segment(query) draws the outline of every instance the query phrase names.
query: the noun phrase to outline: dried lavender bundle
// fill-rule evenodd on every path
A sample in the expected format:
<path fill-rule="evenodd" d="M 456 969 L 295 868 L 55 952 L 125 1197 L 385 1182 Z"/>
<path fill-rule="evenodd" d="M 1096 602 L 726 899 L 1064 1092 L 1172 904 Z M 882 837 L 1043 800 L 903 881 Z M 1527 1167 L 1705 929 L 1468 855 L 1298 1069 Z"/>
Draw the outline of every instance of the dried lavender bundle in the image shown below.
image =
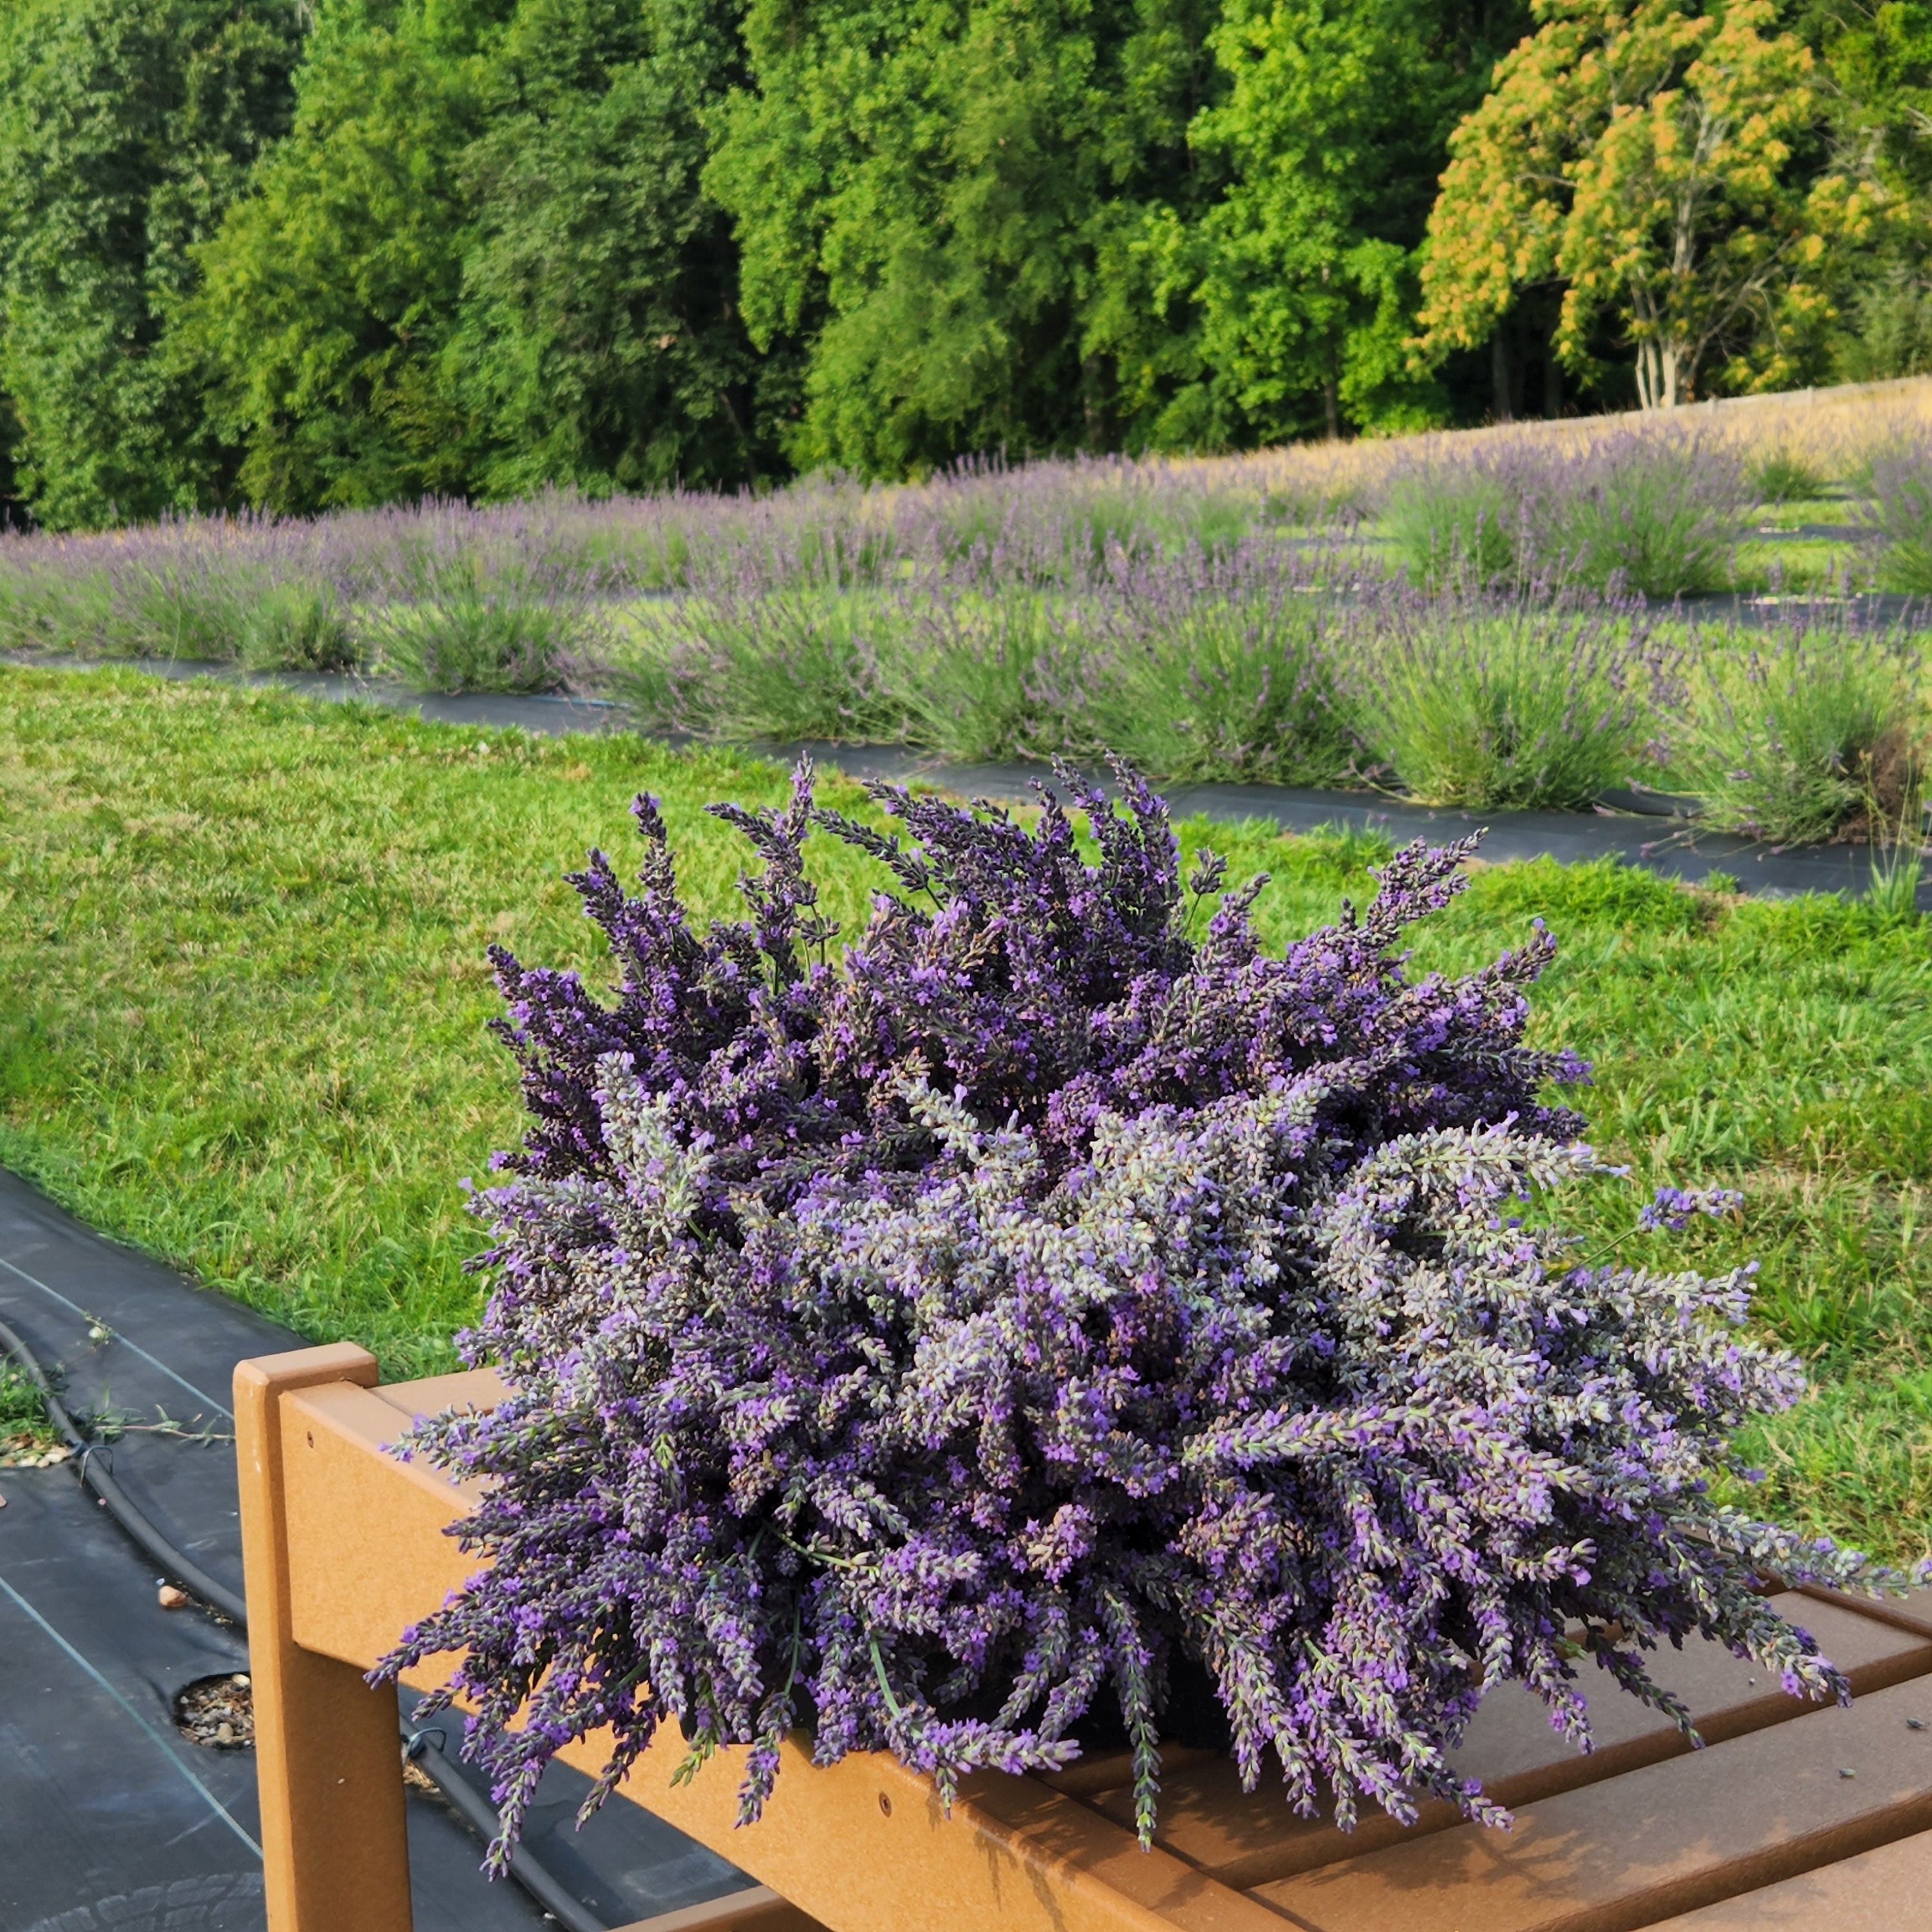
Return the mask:
<path fill-rule="evenodd" d="M 758 1816 L 788 1732 L 808 1727 L 817 1760 L 886 1748 L 951 1792 L 967 1770 L 1060 1766 L 1104 1716 L 1132 1741 L 1142 1839 L 1154 1826 L 1162 1713 L 1182 1660 L 1210 1677 L 1250 1786 L 1272 1752 L 1292 1805 L 1352 1822 L 1365 1798 L 1407 1818 L 1424 1795 L 1501 1817 L 1446 1758 L 1486 1688 L 1520 1678 L 1580 1746 L 1588 1737 L 1577 1658 L 1689 1724 L 1646 1671 L 1646 1649 L 1700 1631 L 1779 1672 L 1794 1694 L 1844 1696 L 1844 1678 L 1753 1592 L 1760 1576 L 1883 1581 L 1858 1557 L 1744 1519 L 1710 1498 L 1732 1429 L 1798 1394 L 1798 1364 L 1742 1336 L 1748 1275 L 1658 1274 L 1588 1254 L 1525 1203 L 1602 1168 L 1545 1088 L 1586 1077 L 1581 1062 L 1526 1048 L 1526 989 L 1552 953 L 1546 933 L 1466 979 L 1410 978 L 1395 947 L 1406 926 L 1448 903 L 1472 844 L 1397 854 L 1368 910 L 1267 957 L 1249 920 L 1259 883 L 1227 893 L 1191 937 L 1223 868 L 1206 858 L 1184 890 L 1163 805 L 1124 769 L 1121 809 L 1063 771 L 1100 848 L 1090 866 L 1050 794 L 1036 827 L 876 787 L 904 840 L 814 808 L 808 764 L 783 812 L 716 807 L 764 856 L 743 922 L 690 929 L 656 802 L 637 801 L 646 854 L 635 896 L 599 854 L 575 881 L 620 968 L 616 1002 L 496 952 L 532 1125 L 478 1205 L 493 1222 L 495 1292 L 466 1352 L 500 1364 L 514 1393 L 499 1409 L 422 1424 L 412 1450 L 490 1488 L 457 1532 L 491 1565 L 404 1639 L 386 1674 L 461 1650 L 449 1688 L 474 1706 L 466 1748 L 490 1768 L 502 1815 L 500 1868 L 547 1760 L 568 1739 L 611 1728 L 607 1790 L 672 1720 L 697 1766 L 720 1744 L 747 1745 L 740 1815 Z M 836 965 L 802 859 L 814 825 L 878 856 L 897 884 Z M 1640 1225 L 1674 1224 L 1724 1201 L 1666 1191 Z"/>

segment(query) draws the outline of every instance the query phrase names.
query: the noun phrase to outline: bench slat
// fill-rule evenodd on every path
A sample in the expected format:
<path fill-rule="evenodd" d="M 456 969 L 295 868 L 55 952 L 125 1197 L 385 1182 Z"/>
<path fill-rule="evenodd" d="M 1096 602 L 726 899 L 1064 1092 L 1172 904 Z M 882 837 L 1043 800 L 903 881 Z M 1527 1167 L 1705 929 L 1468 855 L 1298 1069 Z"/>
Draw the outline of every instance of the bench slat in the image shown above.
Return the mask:
<path fill-rule="evenodd" d="M 1862 1614 L 1909 1633 L 1932 1639 L 1932 1587 L 1918 1588 L 1900 1598 L 1887 1597 L 1875 1599 L 1853 1596 L 1814 1586 L 1803 1586 L 1798 1593 L 1818 1602 L 1849 1607 Z"/>
<path fill-rule="evenodd" d="M 766 1886 L 753 1886 L 701 1904 L 660 1914 L 614 1930 L 617 1932 L 826 1932 L 820 1923 L 788 1903 Z"/>
<path fill-rule="evenodd" d="M 1655 1932 L 1906 1932 L 1932 1915 L 1932 1833 L 1922 1833 L 1770 1886 L 1670 1919 L 1655 1928 Z"/>
<path fill-rule="evenodd" d="M 1462 1814 L 1451 1803 L 1430 1802 L 1411 1828 L 1370 1807 L 1352 1833 L 1341 1832 L 1326 1817 L 1296 1818 L 1274 1780 L 1244 1793 L 1233 1762 L 1221 1756 L 1163 1779 L 1158 1843 L 1231 1886 L 1244 1889 L 1458 1826 Z M 1596 1749 L 1585 1756 L 1552 1729 L 1543 1702 L 1520 1684 L 1503 1685 L 1484 1702 L 1454 1763 L 1460 1774 L 1478 1778 L 1496 1800 L 1513 1808 L 1688 1752 L 1691 1748 L 1672 1721 L 1618 1689 L 1592 1665 L 1580 1666 L 1586 1690 L 1597 1689 L 1592 1712 Z M 1707 1744 L 1714 1744 L 1800 1716 L 1817 1707 L 1788 1695 L 1756 1664 L 1741 1661 L 1708 1640 L 1692 1639 L 1681 1652 L 1666 1648 L 1652 1657 L 1653 1675 L 1689 1707 Z M 1932 1644 L 1842 1607 L 1789 1593 L 1773 1600 L 1782 1615 L 1810 1630 L 1862 1695 L 1932 1671 Z M 1132 1791 L 1118 1789 L 1089 1799 L 1106 1816 L 1131 1829 Z"/>
<path fill-rule="evenodd" d="M 1460 1932 L 1623 1932 L 1780 1880 L 1932 1827 L 1932 1729 L 1913 1730 L 1906 1719 L 1932 1720 L 1932 1686 L 1922 1680 L 1872 1694 L 1846 1712 L 1832 1708 L 1525 1808 L 1508 1834 L 1468 1825 L 1256 1888 L 1253 1894 L 1312 1932 L 1424 1932 L 1436 1924 Z"/>

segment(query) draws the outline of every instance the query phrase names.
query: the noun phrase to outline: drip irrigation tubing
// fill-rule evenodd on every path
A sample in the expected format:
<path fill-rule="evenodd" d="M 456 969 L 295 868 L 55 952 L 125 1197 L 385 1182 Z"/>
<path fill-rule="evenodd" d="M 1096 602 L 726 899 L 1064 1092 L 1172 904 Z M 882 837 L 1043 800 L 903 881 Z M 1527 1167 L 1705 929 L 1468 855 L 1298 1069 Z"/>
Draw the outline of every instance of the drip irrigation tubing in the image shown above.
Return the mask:
<path fill-rule="evenodd" d="M 0 1319 L 0 1348 L 34 1384 L 55 1429 L 75 1458 L 82 1486 L 92 1491 L 119 1527 L 173 1580 L 245 1633 L 248 1621 L 245 1600 L 210 1575 L 176 1546 L 131 1499 L 112 1474 L 111 1459 L 78 1430 L 42 1364 L 10 1325 Z M 414 1730 L 404 1723 L 399 1726 L 404 1757 L 418 1766 L 466 1826 L 487 1844 L 500 1828 L 497 1814 L 486 1798 L 459 1774 L 445 1752 L 441 1727 Z M 610 1932 L 603 1918 L 590 1910 L 534 1852 L 520 1844 L 512 1849 L 509 1874 L 539 1906 L 569 1932 Z"/>

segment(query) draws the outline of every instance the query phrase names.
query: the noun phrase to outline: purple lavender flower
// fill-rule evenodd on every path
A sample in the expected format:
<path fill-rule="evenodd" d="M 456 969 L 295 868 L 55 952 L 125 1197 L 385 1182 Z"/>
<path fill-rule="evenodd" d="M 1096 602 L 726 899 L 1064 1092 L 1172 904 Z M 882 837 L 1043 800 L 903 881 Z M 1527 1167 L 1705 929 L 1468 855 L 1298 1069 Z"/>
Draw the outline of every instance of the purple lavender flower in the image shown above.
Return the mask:
<path fill-rule="evenodd" d="M 1640 1211 L 1639 1225 L 1647 1232 L 1665 1228 L 1680 1232 L 1700 1215 L 1718 1220 L 1742 1205 L 1743 1197 L 1738 1192 L 1716 1186 L 1689 1190 L 1666 1186 L 1656 1189 L 1654 1200 Z"/>
<path fill-rule="evenodd" d="M 1749 1520 L 1711 1499 L 1736 1426 L 1798 1395 L 1798 1365 L 1742 1336 L 1749 1275 L 1659 1274 L 1588 1262 L 1523 1199 L 1604 1170 L 1545 1090 L 1587 1070 L 1523 1045 L 1528 989 L 1553 951 L 1546 932 L 1465 979 L 1409 976 L 1396 948 L 1406 926 L 1449 903 L 1472 843 L 1399 853 L 1371 904 L 1270 958 L 1211 860 L 1184 886 L 1165 808 L 1124 768 L 1119 806 L 1063 770 L 1099 849 L 1090 866 L 1051 794 L 1035 826 L 878 786 L 892 836 L 814 807 L 807 764 L 784 811 L 715 808 L 763 856 L 743 922 L 690 928 L 656 802 L 638 800 L 645 858 L 634 896 L 599 854 L 575 881 L 618 966 L 616 998 L 496 952 L 532 1124 L 478 1206 L 493 1222 L 494 1294 L 466 1352 L 500 1364 L 513 1392 L 498 1410 L 422 1424 L 414 1448 L 489 1490 L 456 1532 L 491 1566 L 404 1638 L 385 1675 L 461 1649 L 448 1689 L 474 1706 L 465 1748 L 490 1768 L 502 1814 L 500 1870 L 544 1764 L 563 1741 L 610 1728 L 607 1790 L 672 1721 L 695 1769 L 720 1744 L 746 1745 L 740 1816 L 758 1815 L 788 1732 L 808 1730 L 816 1760 L 890 1749 L 950 1796 L 969 1769 L 1054 1768 L 1110 1736 L 1132 1744 L 1142 1837 L 1154 1827 L 1160 1750 L 1190 1676 L 1203 1682 L 1250 1788 L 1272 1759 L 1293 1808 L 1352 1822 L 1366 1799 L 1405 1819 L 1429 1796 L 1493 1822 L 1504 1814 L 1451 1773 L 1448 1756 L 1484 1691 L 1509 1678 L 1533 1687 L 1566 1736 L 1588 1739 L 1576 1654 L 1690 1725 L 1645 1666 L 1652 1647 L 1702 1631 L 1814 1696 L 1845 1694 L 1845 1679 L 1756 1594 L 1763 1576 L 1853 1581 L 1864 1559 Z M 894 883 L 836 965 L 803 859 L 814 826 L 871 853 Z"/>

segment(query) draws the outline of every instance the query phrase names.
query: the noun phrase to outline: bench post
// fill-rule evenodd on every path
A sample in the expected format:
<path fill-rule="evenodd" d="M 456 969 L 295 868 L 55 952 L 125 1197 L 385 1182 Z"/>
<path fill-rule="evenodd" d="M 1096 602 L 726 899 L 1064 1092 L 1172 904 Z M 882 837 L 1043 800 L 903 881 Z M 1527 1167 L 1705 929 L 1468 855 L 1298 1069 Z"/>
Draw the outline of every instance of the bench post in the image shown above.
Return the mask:
<path fill-rule="evenodd" d="M 354 1344 L 340 1343 L 244 1361 L 236 1366 L 233 1388 L 268 1932 L 411 1932 L 411 1913 L 405 1806 L 395 1696 L 390 1688 L 370 1689 L 355 1666 L 300 1648 L 292 1634 L 290 1545 L 278 1404 L 284 1394 L 338 1382 L 374 1388 L 380 1378 L 376 1358 Z"/>

